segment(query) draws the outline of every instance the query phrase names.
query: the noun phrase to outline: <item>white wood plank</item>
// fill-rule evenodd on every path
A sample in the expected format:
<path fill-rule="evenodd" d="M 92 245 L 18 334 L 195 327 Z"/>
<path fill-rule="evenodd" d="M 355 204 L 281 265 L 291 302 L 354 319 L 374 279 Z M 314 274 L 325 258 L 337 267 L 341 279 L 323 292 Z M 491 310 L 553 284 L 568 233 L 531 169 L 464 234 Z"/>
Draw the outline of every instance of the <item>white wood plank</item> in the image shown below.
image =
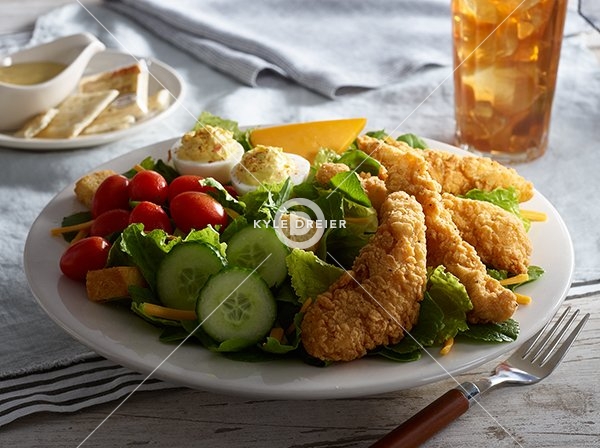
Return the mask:
<path fill-rule="evenodd" d="M 253 400 L 184 389 L 135 394 L 86 442 L 85 447 L 129 446 L 218 447 L 242 446 L 250 448 L 279 447 L 365 447 L 455 385 L 454 381 L 446 380 L 432 385 L 373 397 L 324 401 Z M 570 304 L 593 314 L 584 331 L 561 366 L 549 378 L 534 386 L 508 387 L 491 392 L 482 399 L 483 409 L 475 407 L 448 428 L 426 444 L 425 448 L 439 448 L 453 446 L 486 447 L 551 447 L 596 447 L 600 436 L 600 390 L 597 379 L 600 363 L 597 346 L 600 342 L 599 295 L 572 300 Z M 116 406 L 112 404 L 99 406 L 74 414 L 46 414 L 27 417 L 4 427 L 0 432 L 0 446 L 54 447 L 77 446 Z M 460 381 L 475 379 L 490 372 L 497 362 L 492 362 L 456 378 Z"/>

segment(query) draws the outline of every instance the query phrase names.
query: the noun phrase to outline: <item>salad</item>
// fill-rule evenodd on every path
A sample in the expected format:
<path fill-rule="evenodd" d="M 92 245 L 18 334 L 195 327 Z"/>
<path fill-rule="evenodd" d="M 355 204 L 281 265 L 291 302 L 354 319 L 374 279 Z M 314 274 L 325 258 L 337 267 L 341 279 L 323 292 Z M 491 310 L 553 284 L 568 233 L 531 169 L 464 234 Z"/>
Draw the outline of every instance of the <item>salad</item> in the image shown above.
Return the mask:
<path fill-rule="evenodd" d="M 353 169 L 376 177 L 382 170 L 382 164 L 352 143 L 342 153 L 323 148 L 316 153 L 306 172 L 271 182 L 268 175 L 256 182 L 246 181 L 240 192 L 220 174 L 220 181 L 210 176 L 182 173 L 172 159 L 177 147 L 165 148 L 165 159 L 146 158 L 126 173 L 92 173 L 76 184 L 76 195 L 89 209 L 65 217 L 53 235 L 62 235 L 69 244 L 59 263 L 64 276 L 86 283 L 88 297 L 102 306 L 126 306 L 141 318 L 163 330 L 160 339 L 166 343 L 193 342 L 230 358 L 249 361 L 296 356 L 313 365 L 327 365 L 329 360 L 312 357 L 302 345 L 302 320 L 307 308 L 351 267 L 362 248 L 368 244 L 379 226 L 378 212 Z M 496 343 L 515 341 L 520 328 L 513 318 L 498 323 L 470 324 L 467 317 L 473 306 L 464 285 L 441 265 L 428 267 L 425 292 L 417 321 L 410 334 L 397 343 L 377 347 L 368 354 L 402 362 L 420 359 L 424 348 L 438 346 L 447 353 L 453 341 Z M 255 147 L 251 141 L 251 130 L 240 131 L 236 123 L 203 112 L 196 127 L 213 126 L 249 154 Z M 467 196 L 475 200 L 488 201 L 514 213 L 529 224 L 519 211 L 517 190 L 509 188 L 491 191 L 471 190 Z M 514 275 L 505 270 L 488 268 L 489 275 L 505 283 L 512 290 L 543 275 L 543 269 L 530 265 L 526 274 Z M 330 163 L 347 165 L 349 171 L 336 173 L 326 185 L 316 179 L 320 168 Z M 415 135 L 406 134 L 397 138 L 414 148 L 426 148 L 426 144 Z M 291 230 L 298 221 L 314 230 L 301 236 Z M 244 158 L 234 151 L 236 159 L 227 166 L 239 173 Z M 297 200 L 307 200 L 317 206 L 320 216 Z M 384 130 L 366 133 L 375 138 L 388 138 Z M 318 232 L 318 242 L 308 245 L 303 244 Z M 288 162 L 298 164 L 293 156 Z"/>

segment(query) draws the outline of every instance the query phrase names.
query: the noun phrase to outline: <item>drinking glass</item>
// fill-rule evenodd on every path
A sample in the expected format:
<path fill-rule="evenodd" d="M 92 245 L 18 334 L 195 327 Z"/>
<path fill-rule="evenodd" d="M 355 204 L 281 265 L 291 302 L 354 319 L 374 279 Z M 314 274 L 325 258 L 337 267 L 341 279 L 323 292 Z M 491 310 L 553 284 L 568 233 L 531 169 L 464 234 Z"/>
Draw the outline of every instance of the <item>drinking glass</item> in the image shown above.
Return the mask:
<path fill-rule="evenodd" d="M 488 155 L 501 162 L 520 162 L 532 160 L 544 154 L 547 148 L 552 104 L 556 81 L 564 25 L 568 0 L 452 0 L 454 55 L 455 73 L 456 141 L 459 146 L 471 152 Z"/>

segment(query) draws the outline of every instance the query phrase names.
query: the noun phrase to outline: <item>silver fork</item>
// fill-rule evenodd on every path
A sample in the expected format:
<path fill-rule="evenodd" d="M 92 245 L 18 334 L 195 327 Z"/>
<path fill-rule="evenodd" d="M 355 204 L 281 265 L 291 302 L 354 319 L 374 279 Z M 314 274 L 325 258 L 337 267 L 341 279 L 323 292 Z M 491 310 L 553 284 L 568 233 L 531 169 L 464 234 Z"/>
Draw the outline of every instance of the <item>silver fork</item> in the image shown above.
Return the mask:
<path fill-rule="evenodd" d="M 497 365 L 492 376 L 471 382 L 465 382 L 450 390 L 372 445 L 371 448 L 416 448 L 468 410 L 479 395 L 501 384 L 527 385 L 536 383 L 549 375 L 561 361 L 586 323 L 590 315 L 586 314 L 575 328 L 564 338 L 579 313 L 578 309 L 568 318 L 571 307 L 567 307 L 548 332 L 551 320 L 535 335 L 518 348 L 508 359 Z"/>

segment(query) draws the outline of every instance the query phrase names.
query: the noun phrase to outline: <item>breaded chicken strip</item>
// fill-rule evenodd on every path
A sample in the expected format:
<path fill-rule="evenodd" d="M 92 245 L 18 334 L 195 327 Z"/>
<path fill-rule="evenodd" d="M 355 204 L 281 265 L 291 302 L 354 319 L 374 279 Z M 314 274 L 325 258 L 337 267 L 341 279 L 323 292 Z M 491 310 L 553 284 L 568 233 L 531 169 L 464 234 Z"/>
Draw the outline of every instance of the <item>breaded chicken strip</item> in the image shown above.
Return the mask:
<path fill-rule="evenodd" d="M 321 164 L 315 175 L 315 181 L 324 187 L 328 186 L 332 178 L 339 173 L 346 172 L 350 171 L 350 168 L 346 165 L 342 163 L 337 163 L 328 162 Z"/>
<path fill-rule="evenodd" d="M 532 246 L 522 221 L 515 215 L 489 202 L 460 198 L 451 194 L 443 193 L 443 200 L 445 208 L 449 210 L 462 238 L 474 247 L 483 263 L 489 266 L 516 274 L 527 273 Z"/>
<path fill-rule="evenodd" d="M 397 343 L 417 322 L 419 311 L 419 303 L 423 297 L 426 281 L 426 252 L 424 215 L 421 207 L 416 200 L 402 191 L 389 196 L 381 208 L 380 226 L 368 244 L 362 248 L 353 265 L 353 269 L 342 276 L 308 308 L 301 324 L 303 346 L 310 355 L 323 360 L 348 361 L 361 357 L 377 346 Z"/>
<path fill-rule="evenodd" d="M 387 177 L 387 170 L 382 166 L 379 176 L 374 176 L 369 173 L 361 172 L 359 176 L 361 184 L 370 200 L 373 207 L 379 212 L 381 206 L 387 197 L 387 189 L 383 178 Z M 315 179 L 321 186 L 328 186 L 332 177 L 341 172 L 347 172 L 351 170 L 347 165 L 340 163 L 325 162 L 320 166 L 315 175 Z"/>
<path fill-rule="evenodd" d="M 473 304 L 473 309 L 468 316 L 468 320 L 473 323 L 484 322 L 501 322 L 511 317 L 517 306 L 515 295 L 487 274 L 486 268 L 474 248 L 461 237 L 449 211 L 444 206 L 440 192 L 441 188 L 428 172 L 428 165 L 420 152 L 410 147 L 393 146 L 367 136 L 360 136 L 358 140 L 359 148 L 378 160 L 388 169 L 387 187 L 389 192 L 404 191 L 414 196 L 423 207 L 427 230 L 427 260 L 429 266 L 444 265 L 448 271 L 455 275 L 465 287 Z"/>
<path fill-rule="evenodd" d="M 388 191 L 384 180 L 379 177 L 371 175 L 367 173 L 361 173 L 360 176 L 361 184 L 365 191 L 371 203 L 373 208 L 379 213 L 382 205 L 386 199 L 388 195 Z"/>
<path fill-rule="evenodd" d="M 441 185 L 442 191 L 457 195 L 461 195 L 475 188 L 486 191 L 490 191 L 496 188 L 507 188 L 511 186 L 517 189 L 519 193 L 519 201 L 523 202 L 533 198 L 533 184 L 522 177 L 515 170 L 488 158 L 471 156 L 462 156 L 445 151 L 426 149 L 422 153 L 427 162 L 430 175 Z M 399 142 L 388 137 L 385 142 L 400 148 L 410 147 L 403 142 Z"/>
<path fill-rule="evenodd" d="M 484 157 L 462 156 L 443 151 L 426 150 L 424 155 L 428 165 L 428 170 L 433 178 L 441 184 L 444 192 L 457 195 L 464 194 L 470 190 L 476 188 L 486 191 L 490 191 L 496 188 L 507 188 L 512 186 L 518 190 L 520 203 L 533 198 L 533 184 L 522 177 L 513 169 L 505 166 L 493 160 Z"/>

